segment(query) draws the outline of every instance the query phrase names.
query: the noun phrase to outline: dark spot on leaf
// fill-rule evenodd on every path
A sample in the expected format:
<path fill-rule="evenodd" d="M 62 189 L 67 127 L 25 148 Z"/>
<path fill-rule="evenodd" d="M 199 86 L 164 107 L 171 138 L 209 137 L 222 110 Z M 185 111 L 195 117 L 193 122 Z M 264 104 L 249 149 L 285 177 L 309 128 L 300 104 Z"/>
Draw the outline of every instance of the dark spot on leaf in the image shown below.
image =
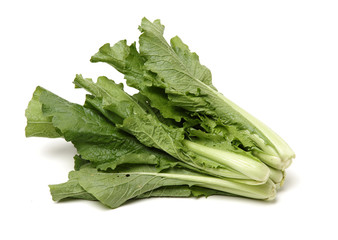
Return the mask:
<path fill-rule="evenodd" d="M 126 177 L 129 177 L 130 175 L 131 174 L 126 174 Z"/>

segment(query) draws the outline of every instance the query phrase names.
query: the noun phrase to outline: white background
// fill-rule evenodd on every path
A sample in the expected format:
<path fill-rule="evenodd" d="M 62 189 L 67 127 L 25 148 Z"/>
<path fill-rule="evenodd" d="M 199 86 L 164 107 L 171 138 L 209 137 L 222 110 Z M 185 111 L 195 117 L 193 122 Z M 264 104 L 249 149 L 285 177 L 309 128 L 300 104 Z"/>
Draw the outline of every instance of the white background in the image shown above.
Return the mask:
<path fill-rule="evenodd" d="M 1 116 L 0 120 L 1 146 L 0 201 L 1 239 L 200 239 L 288 239 L 305 238 L 337 239 L 337 181 L 338 162 L 337 151 L 338 135 L 337 124 L 338 99 L 337 95 L 338 67 L 338 1 L 332 1 L 123 1 L 30 1 L 0 1 L 0 38 Z M 72 81 L 77 72 L 92 78 L 105 75 L 117 81 L 123 81 L 123 77 L 108 65 L 88 62 L 90 58 L 105 42 L 114 43 L 125 38 L 130 43 L 137 40 L 139 33 L 137 29 L 143 16 L 153 20 L 159 17 L 166 28 L 165 37 L 169 38 L 178 35 L 195 51 L 199 54 L 201 62 L 211 69 L 215 86 L 226 96 L 263 121 L 277 132 L 292 146 L 297 156 L 294 162 L 288 170 L 285 185 L 279 193 L 275 201 L 267 202 L 227 197 L 215 197 L 196 199 L 149 199 L 132 202 L 114 210 L 103 207 L 97 202 L 83 201 L 52 202 L 47 185 L 64 182 L 73 166 L 72 158 L 75 153 L 72 145 L 61 140 L 25 138 L 24 129 L 26 121 L 24 111 L 36 86 L 40 85 L 71 101 L 82 103 L 84 99 L 84 91 L 73 89 Z"/>

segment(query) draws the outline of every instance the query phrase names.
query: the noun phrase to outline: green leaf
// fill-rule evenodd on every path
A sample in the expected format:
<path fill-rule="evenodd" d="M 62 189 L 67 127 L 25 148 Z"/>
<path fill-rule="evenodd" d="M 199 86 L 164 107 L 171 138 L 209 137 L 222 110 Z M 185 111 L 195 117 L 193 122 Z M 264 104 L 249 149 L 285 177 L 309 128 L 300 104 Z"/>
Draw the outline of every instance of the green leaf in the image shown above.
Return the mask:
<path fill-rule="evenodd" d="M 226 98 L 211 85 L 211 79 L 208 74 L 204 73 L 198 59 L 177 37 L 172 39 L 170 46 L 163 37 L 164 26 L 162 26 L 159 20 L 155 20 L 152 24 L 149 20 L 143 18 L 140 28 L 142 33 L 140 37 L 140 53 L 146 60 L 144 64 L 147 69 L 155 73 L 162 80 L 164 88 L 172 105 L 178 106 L 195 113 L 201 113 L 210 117 L 221 121 L 223 125 L 234 125 L 238 131 L 248 131 L 251 139 L 255 144 L 263 153 L 259 151 L 251 151 L 263 161 L 271 166 L 282 170 L 289 165 L 290 161 L 294 157 L 294 153 L 285 141 L 263 123 Z"/>
<path fill-rule="evenodd" d="M 194 52 L 192 53 L 187 45 L 183 43 L 181 39 L 177 36 L 174 36 L 170 41 L 171 47 L 178 57 L 180 59 L 179 62 L 184 62 L 186 66 L 180 65 L 182 71 L 187 71 L 187 74 L 189 74 L 193 76 L 201 81 L 205 84 L 213 88 L 214 88 L 212 84 L 212 78 L 210 70 L 205 66 L 200 64 L 199 60 L 199 56 L 195 53 Z"/>
<path fill-rule="evenodd" d="M 91 162 L 88 160 L 83 159 L 80 155 L 75 155 L 74 158 L 74 170 L 78 171 L 81 167 Z"/>
<path fill-rule="evenodd" d="M 138 100 L 127 94 L 120 86 L 110 79 L 103 77 L 98 78 L 97 84 L 90 79 L 84 79 L 81 75 L 77 75 L 74 81 L 76 85 L 84 88 L 98 98 L 102 98 L 102 105 L 103 109 L 108 110 L 118 115 L 123 119 L 123 123 L 119 125 L 121 128 L 135 136 L 141 143 L 149 147 L 154 147 L 163 150 L 173 156 L 179 158 L 181 154 L 179 149 L 183 147 L 181 142 L 184 138 L 183 129 L 173 128 L 162 123 L 157 119 L 155 114 L 148 109 L 143 107 L 139 104 Z"/>
<path fill-rule="evenodd" d="M 99 77 L 96 83 L 93 82 L 92 79 L 87 78 L 83 78 L 81 75 L 77 75 L 73 83 L 78 87 L 82 87 L 95 96 L 102 99 L 102 103 L 104 108 L 113 112 L 117 115 L 123 119 L 131 115 L 136 114 L 145 114 L 146 112 L 137 102 L 137 101 L 123 91 L 123 84 L 117 84 L 112 80 L 105 77 Z"/>
<path fill-rule="evenodd" d="M 207 173 L 218 176 L 239 178 L 244 179 L 251 178 L 254 180 L 253 184 L 257 184 L 256 180 L 261 183 L 267 181 L 269 174 L 269 169 L 263 164 L 254 159 L 234 152 L 218 151 L 214 158 L 212 149 L 202 145 L 190 144 L 184 138 L 185 128 L 180 128 L 162 123 L 156 116 L 153 111 L 143 104 L 140 104 L 139 99 L 133 97 L 129 95 L 117 84 L 113 81 L 106 78 L 100 77 L 96 84 L 89 79 L 85 79 L 78 75 L 75 80 L 75 84 L 88 90 L 98 98 L 102 100 L 102 106 L 97 110 L 109 117 L 105 112 L 99 109 L 109 110 L 123 118 L 123 123 L 117 126 L 136 137 L 140 142 L 148 147 L 153 147 L 162 150 L 194 168 Z M 198 150 L 199 148 L 208 150 L 203 156 Z M 241 167 L 243 161 L 249 161 L 246 168 Z M 255 165 L 254 170 L 249 168 Z M 221 158 L 217 156 L 223 153 Z M 119 107 L 123 105 L 123 108 Z M 229 150 L 230 148 L 224 149 Z"/>
<path fill-rule="evenodd" d="M 102 203 L 107 206 L 111 208 L 117 208 L 128 200 L 132 199 L 140 195 L 163 186 L 182 185 L 182 182 L 174 179 L 170 179 L 165 181 L 163 178 L 149 175 L 135 174 L 130 172 L 122 173 L 106 173 L 98 172 L 94 169 L 90 168 L 86 168 L 79 171 L 79 183 L 87 192 L 91 194 Z"/>
<path fill-rule="evenodd" d="M 144 66 L 144 60 L 138 52 L 135 43 L 132 43 L 129 47 L 124 39 L 111 47 L 110 44 L 106 44 L 99 49 L 99 52 L 92 56 L 91 61 L 94 62 L 104 62 L 114 67 L 115 69 L 124 74 L 126 80 L 128 85 L 137 89 L 145 96 L 149 99 L 151 106 L 160 110 L 164 118 L 169 118 L 173 119 L 177 122 L 180 122 L 182 118 L 188 118 L 188 116 L 180 107 L 172 106 L 166 93 L 160 88 L 155 85 L 161 85 L 161 82 L 157 79 L 155 75 L 147 71 Z"/>
<path fill-rule="evenodd" d="M 192 191 L 190 187 L 188 186 L 164 186 L 166 187 L 161 187 L 142 194 L 136 197 L 138 199 L 154 197 L 191 197 L 192 195 Z"/>
<path fill-rule="evenodd" d="M 203 196 L 207 197 L 213 195 L 231 195 L 221 191 L 199 187 L 193 186 L 192 187 L 186 186 L 163 186 L 165 187 L 160 187 L 136 196 L 135 199 L 140 199 L 154 197 L 198 197 Z M 69 174 L 69 180 L 65 183 L 53 185 L 49 185 L 50 190 L 52 197 L 54 201 L 59 201 L 67 199 L 78 199 L 93 200 L 97 200 L 94 196 L 86 191 L 79 183 L 79 171 L 71 171 Z"/>
<path fill-rule="evenodd" d="M 66 182 L 61 184 L 49 185 L 50 190 L 52 197 L 54 201 L 59 201 L 65 199 L 71 198 L 75 199 L 96 200 L 94 196 L 87 192 L 80 186 L 78 177 L 79 177 L 78 173 L 80 172 L 76 171 L 71 171 L 69 174 L 69 180 Z"/>
<path fill-rule="evenodd" d="M 140 29 L 142 33 L 139 40 L 140 44 L 140 53 L 146 60 L 144 64 L 147 69 L 155 73 L 162 80 L 162 84 L 170 100 L 171 104 L 181 107 L 189 111 L 205 113 L 213 116 L 217 116 L 216 112 L 219 107 L 223 110 L 226 108 L 231 110 L 231 107 L 224 105 L 224 101 L 219 99 L 219 94 L 211 84 L 211 75 L 209 70 L 199 63 L 198 55 L 190 52 L 187 46 L 177 37 L 173 38 L 170 46 L 163 37 L 164 26 L 157 19 L 152 23 L 145 18 L 142 21 Z M 227 122 L 237 117 L 235 111 L 229 111 L 235 115 L 228 117 Z"/>
<path fill-rule="evenodd" d="M 158 150 L 148 148 L 133 137 L 117 128 L 106 120 L 97 110 L 87 108 L 67 101 L 44 89 L 39 89 L 40 101 L 40 106 L 44 115 L 49 117 L 53 125 L 67 141 L 72 141 L 78 152 L 81 156 L 75 156 L 75 169 L 79 169 L 85 161 L 89 161 L 95 164 L 97 168 L 105 170 L 109 168 L 114 170 L 118 165 L 125 164 L 147 164 L 156 165 L 161 169 L 173 166 L 179 164 L 184 167 L 185 164 Z M 101 104 L 96 101 L 96 107 L 101 108 Z"/>
<path fill-rule="evenodd" d="M 111 48 L 109 43 L 106 44 L 102 46 L 99 50 L 99 52 L 92 56 L 90 60 L 92 62 L 106 62 L 110 64 L 115 67 L 118 71 L 122 72 L 126 69 L 127 65 L 126 66 L 125 60 L 128 56 L 130 50 L 126 43 L 126 40 L 122 40 L 115 44 L 114 48 Z"/>
<path fill-rule="evenodd" d="M 34 92 L 33 95 L 32 99 L 31 99 L 25 112 L 25 115 L 27 119 L 27 124 L 25 130 L 26 137 L 40 137 L 57 138 L 62 136 L 62 135 L 54 126 L 52 122 L 52 118 L 49 116 L 45 116 L 42 111 L 42 105 L 40 101 L 40 99 L 41 93 L 45 91 L 44 89 L 38 86 Z"/>
<path fill-rule="evenodd" d="M 122 127 L 135 136 L 138 140 L 144 144 L 149 147 L 154 147 L 162 150 L 177 158 L 182 158 L 182 150 L 183 146 L 181 142 L 183 141 L 184 137 L 183 133 L 183 129 L 173 128 L 163 124 L 156 119 L 150 115 L 138 115 L 134 116 L 131 116 L 125 119 L 123 123 Z"/>
<path fill-rule="evenodd" d="M 78 153 L 81 154 L 81 158 L 88 160 L 98 169 L 102 170 L 106 170 L 110 169 L 114 170 L 117 166 L 124 165 L 129 164 L 127 165 L 144 164 L 153 165 L 157 167 L 158 171 L 178 165 L 188 167 L 187 165 L 182 162 L 178 161 L 169 155 L 163 152 L 156 149 L 149 148 L 139 143 L 135 140 L 133 141 L 125 142 L 125 144 L 122 144 L 113 142 L 109 144 L 101 144 L 87 143 L 83 142 L 74 144 L 77 149 Z"/>
<path fill-rule="evenodd" d="M 226 196 L 233 195 L 228 193 L 211 189 L 194 186 L 188 187 L 190 186 L 165 186 L 145 193 L 138 196 L 137 195 L 137 199 L 143 198 L 156 197 L 203 197 L 201 196 L 208 197 L 214 195 L 224 195 Z"/>
<path fill-rule="evenodd" d="M 205 188 L 209 188 L 214 190 L 242 196 L 260 199 L 270 199 L 275 197 L 275 185 L 270 181 L 265 184 L 253 186 L 216 178 L 181 169 L 171 169 L 164 173 L 158 173 L 156 168 L 147 166 L 139 166 L 137 167 L 120 168 L 117 172 L 107 173 L 99 172 L 95 169 L 91 168 L 83 168 L 78 171 L 78 180 L 80 185 L 84 190 L 92 195 L 102 203 L 110 208 L 114 208 L 118 207 L 127 201 L 145 193 L 166 186 L 197 186 Z"/>
<path fill-rule="evenodd" d="M 144 17 L 141 24 L 140 29 L 142 33 L 139 40 L 140 44 L 140 54 L 146 58 L 145 67 L 158 75 L 164 83 L 166 88 L 166 92 L 171 93 L 178 93 L 176 89 L 184 89 L 191 94 L 198 96 L 201 94 L 201 86 L 208 88 L 214 89 L 211 83 L 211 74 L 209 69 L 199 63 L 199 58 L 196 53 L 191 53 L 188 47 L 177 37 L 173 38 L 171 41 L 172 46 L 169 45 L 163 37 L 164 27 L 159 20 L 156 20 L 152 23 Z"/>
<path fill-rule="evenodd" d="M 92 95 L 87 94 L 85 102 L 84 107 L 89 108 L 97 112 L 102 115 L 112 123 L 115 125 L 117 124 L 121 124 L 123 122 L 123 118 L 122 118 L 116 114 L 103 108 L 102 102 L 102 98 L 99 98 Z"/>
<path fill-rule="evenodd" d="M 67 141 L 75 141 L 98 142 L 109 142 L 123 137 L 113 125 L 108 122 L 102 117 L 90 109 L 85 108 L 77 104 L 71 103 L 46 90 L 41 92 L 40 101 L 42 104 L 42 111 L 44 116 L 52 119 L 53 126 L 59 130 Z"/>

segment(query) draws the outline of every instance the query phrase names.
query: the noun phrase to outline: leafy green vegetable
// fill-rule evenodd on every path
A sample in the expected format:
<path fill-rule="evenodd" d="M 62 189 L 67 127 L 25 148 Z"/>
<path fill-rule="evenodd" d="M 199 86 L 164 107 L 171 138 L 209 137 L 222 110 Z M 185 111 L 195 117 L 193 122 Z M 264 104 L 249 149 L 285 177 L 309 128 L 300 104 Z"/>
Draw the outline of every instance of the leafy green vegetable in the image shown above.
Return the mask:
<path fill-rule="evenodd" d="M 104 44 L 92 58 L 90 62 L 106 62 L 124 75 L 128 85 L 138 90 L 138 93 L 132 96 L 125 92 L 122 83 L 118 84 L 104 76 L 100 77 L 95 83 L 90 79 L 77 75 L 74 82 L 76 88 L 83 88 L 89 92 L 83 106 L 69 102 L 41 87 L 37 87 L 25 112 L 27 120 L 26 137 L 63 138 L 74 145 L 78 152 L 74 159 L 74 171 L 69 172 L 69 181 L 49 187 L 54 201 L 72 198 L 96 200 L 111 208 L 115 208 L 132 199 L 155 197 L 193 197 L 216 195 L 232 195 L 269 200 L 275 198 L 276 190 L 282 186 L 285 176 L 285 170 L 291 163 L 294 154 L 290 147 L 274 132 L 260 121 L 223 96 L 212 83 L 211 71 L 200 63 L 198 55 L 190 51 L 187 45 L 177 36 L 171 39 L 170 44 L 163 38 L 164 27 L 159 20 L 151 22 L 144 17 L 140 27 L 139 52 L 135 42 L 128 46 L 125 40 L 120 41 L 114 45 Z"/>
<path fill-rule="evenodd" d="M 151 112 L 147 111 L 131 96 L 124 92 L 120 84 L 117 84 L 113 81 L 105 77 L 99 77 L 97 83 L 93 83 L 91 79 L 84 79 L 80 74 L 75 78 L 74 82 L 77 87 L 82 87 L 89 91 L 97 97 L 102 99 L 103 108 L 117 115 L 124 120 L 118 126 L 133 135 L 142 143 L 147 146 L 157 148 L 166 152 L 172 156 L 183 161 L 185 163 L 210 174 L 226 177 L 234 177 L 231 170 L 238 175 L 239 173 L 241 179 L 252 179 L 264 183 L 269 177 L 269 168 L 253 156 L 248 156 L 243 150 L 234 148 L 229 144 L 223 144 L 223 149 L 214 149 L 203 145 L 204 141 L 192 142 L 184 139 L 184 129 L 166 125 L 157 119 L 156 115 Z M 211 142 L 210 138 L 205 141 Z"/>
<path fill-rule="evenodd" d="M 79 170 L 70 174 L 70 180 L 66 183 L 59 185 L 51 185 L 51 190 L 55 200 L 60 200 L 64 198 L 78 198 L 91 199 L 95 198 L 110 208 L 114 208 L 118 207 L 128 200 L 147 196 L 161 196 L 159 192 L 152 193 L 152 191 L 161 188 L 162 194 L 175 196 L 183 193 L 176 190 L 182 190 L 182 188 L 178 188 L 174 191 L 171 187 L 171 193 L 161 187 L 170 186 L 198 186 L 213 189 L 214 193 L 223 192 L 241 195 L 242 196 L 260 199 L 268 199 L 275 196 L 275 186 L 272 182 L 268 182 L 262 185 L 250 186 L 200 174 L 195 173 L 187 170 L 173 168 L 166 172 L 157 172 L 156 168 L 148 166 L 139 165 L 139 166 L 126 167 L 118 170 L 118 172 L 98 172 L 95 168 L 89 167 L 84 167 Z"/>
<path fill-rule="evenodd" d="M 236 130 L 235 135 L 241 136 L 239 140 L 245 149 L 249 150 L 257 157 L 270 166 L 282 170 L 289 166 L 295 154 L 288 145 L 273 131 L 260 121 L 226 98 L 213 87 L 209 69 L 199 63 L 199 58 L 196 53 L 191 53 L 188 47 L 177 36 L 171 39 L 169 45 L 163 37 L 164 27 L 158 19 L 152 23 L 144 17 L 140 27 L 142 34 L 140 38 L 140 53 L 136 51 L 135 44 L 127 46 L 125 41 L 121 41 L 112 47 L 106 44 L 91 58 L 91 62 L 107 62 L 125 75 L 128 85 L 138 89 L 152 101 L 152 106 L 159 109 L 165 118 L 174 118 L 177 122 L 186 117 L 181 114 L 183 107 L 187 114 L 193 115 L 197 113 L 202 116 L 201 121 L 203 122 L 208 118 L 209 123 L 200 123 L 208 132 L 214 132 L 220 129 L 215 126 L 236 126 L 232 131 Z M 210 127 L 210 122 L 214 122 L 214 126 Z M 113 59 L 119 59 L 118 63 Z"/>
<path fill-rule="evenodd" d="M 28 120 L 28 125 L 30 124 L 29 117 L 32 111 L 34 111 L 35 116 L 48 117 L 49 121 L 52 125 L 51 132 L 59 132 L 58 136 L 63 137 L 68 141 L 73 143 L 81 157 L 92 162 L 98 169 L 105 170 L 109 168 L 114 169 L 121 164 L 146 164 L 157 165 L 162 169 L 179 164 L 185 167 L 184 163 L 178 162 L 168 155 L 155 149 L 148 148 L 140 143 L 133 137 L 122 131 L 117 128 L 106 119 L 95 111 L 77 104 L 71 103 L 40 87 L 34 92 L 31 102 L 39 99 L 41 108 L 38 112 L 36 108 L 31 108 L 29 103 L 26 113 Z M 45 123 L 39 125 L 35 125 L 35 130 L 39 133 L 43 132 L 38 128 L 40 127 L 44 129 Z M 51 133 L 45 131 L 45 135 L 40 134 L 41 137 L 51 137 Z M 33 136 L 38 136 L 33 131 Z"/>
<path fill-rule="evenodd" d="M 163 186 L 159 187 L 147 192 L 138 195 L 133 199 L 138 199 L 154 197 L 189 197 L 193 196 L 195 197 L 217 195 L 231 195 L 231 194 L 224 192 L 206 188 L 193 186 L 190 187 L 186 185 L 172 185 L 170 186 Z M 54 201 L 60 201 L 66 199 L 77 199 L 94 200 L 98 200 L 93 195 L 89 193 L 81 186 L 79 181 L 80 177 L 79 171 L 72 171 L 69 175 L 69 180 L 65 183 L 54 185 L 50 185 L 50 190 Z M 118 207 L 118 204 L 123 204 L 121 202 L 117 202 L 115 198 L 115 201 L 110 201 L 110 208 L 114 203 L 114 207 Z M 82 170 L 80 172 L 84 175 L 84 179 L 87 179 L 86 173 L 91 172 Z M 105 195 L 106 194 L 110 194 L 112 192 L 108 189 L 103 191 Z M 109 177 L 113 178 L 115 173 L 108 173 Z M 129 197 L 125 196 L 124 201 L 131 199 L 129 194 Z M 97 175 L 98 172 L 93 169 L 90 170 Z M 130 187 L 138 188 L 138 186 L 132 185 Z M 115 174 L 118 178 L 122 175 Z M 136 183 L 135 178 L 131 183 Z M 125 174 L 121 177 L 126 179 Z"/>

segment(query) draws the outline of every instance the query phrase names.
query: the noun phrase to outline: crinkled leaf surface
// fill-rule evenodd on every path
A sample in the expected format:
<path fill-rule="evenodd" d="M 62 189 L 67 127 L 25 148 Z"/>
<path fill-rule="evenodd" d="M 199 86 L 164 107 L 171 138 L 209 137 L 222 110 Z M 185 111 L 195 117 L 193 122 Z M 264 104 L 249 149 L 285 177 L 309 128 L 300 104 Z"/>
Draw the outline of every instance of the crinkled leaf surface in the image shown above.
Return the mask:
<path fill-rule="evenodd" d="M 73 171 L 69 173 L 69 180 L 65 183 L 53 185 L 49 185 L 52 196 L 54 201 L 59 201 L 70 198 L 90 200 L 99 200 L 88 192 L 80 185 L 79 181 L 79 177 L 88 174 L 96 173 L 93 168 L 92 171 L 88 171 L 84 172 L 83 170 L 79 171 Z M 185 185 L 175 185 L 171 186 L 164 186 L 153 189 L 149 191 L 136 196 L 133 198 L 142 199 L 140 198 L 161 197 L 189 197 L 193 196 L 195 197 L 217 195 L 230 195 L 230 194 L 223 192 L 211 189 L 194 186 L 190 187 Z M 110 194 L 108 189 L 103 190 L 106 194 Z M 99 182 L 101 183 L 100 178 L 96 178 L 96 183 Z M 119 195 L 119 192 L 115 191 L 115 194 L 117 194 L 116 199 Z M 134 180 L 130 181 L 134 183 Z M 142 188 L 142 185 L 138 186 Z"/>
<path fill-rule="evenodd" d="M 146 164 L 157 165 L 162 169 L 179 164 L 184 165 L 184 163 L 179 162 L 167 154 L 158 150 L 149 148 L 142 144 L 132 136 L 124 132 L 117 128 L 105 118 L 95 110 L 84 107 L 77 104 L 71 103 L 42 88 L 38 89 L 34 96 L 39 96 L 38 101 L 33 96 L 33 100 L 39 103 L 40 111 L 39 113 L 42 117 L 47 115 L 53 128 L 58 130 L 58 136 L 64 136 L 66 140 L 72 142 L 83 159 L 89 160 L 99 168 L 105 170 L 109 168 L 114 170 L 118 165 L 125 164 Z M 31 109 L 31 104 L 26 111 L 31 111 L 39 112 L 35 108 Z M 43 137 L 48 137 L 50 134 L 44 134 Z"/>
<path fill-rule="evenodd" d="M 145 60 L 138 52 L 134 43 L 128 46 L 125 40 L 122 40 L 111 47 L 110 44 L 106 44 L 99 49 L 99 52 L 92 56 L 91 61 L 94 62 L 104 62 L 109 64 L 119 71 L 124 74 L 126 80 L 128 85 L 137 89 L 150 100 L 151 106 L 160 110 L 164 118 L 171 118 L 178 122 L 183 118 L 187 118 L 188 116 L 182 108 L 172 105 L 170 102 L 167 95 L 162 88 L 158 87 L 161 83 L 155 74 L 149 72 L 144 66 Z M 119 58 L 119 62 L 115 60 Z"/>
<path fill-rule="evenodd" d="M 78 177 L 79 183 L 85 191 L 92 195 L 102 203 L 110 208 L 114 208 L 118 207 L 127 201 L 147 192 L 157 189 L 164 186 L 185 185 L 187 183 L 180 180 L 163 178 L 155 175 L 149 175 L 143 174 L 153 170 L 145 165 L 143 168 L 138 168 L 136 173 L 130 170 L 122 173 L 103 173 L 91 168 L 84 168 L 78 171 Z"/>

